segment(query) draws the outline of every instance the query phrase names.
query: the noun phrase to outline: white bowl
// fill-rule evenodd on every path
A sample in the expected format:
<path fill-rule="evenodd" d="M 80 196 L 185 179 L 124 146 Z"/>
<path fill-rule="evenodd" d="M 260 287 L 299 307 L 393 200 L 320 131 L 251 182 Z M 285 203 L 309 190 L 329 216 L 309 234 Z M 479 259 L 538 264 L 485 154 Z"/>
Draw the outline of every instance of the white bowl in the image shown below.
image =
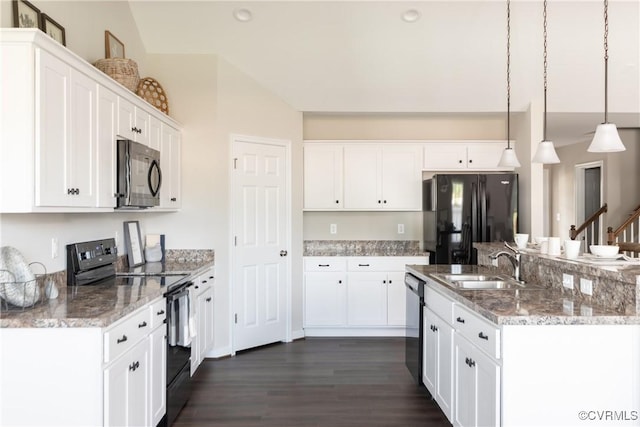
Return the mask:
<path fill-rule="evenodd" d="M 613 257 L 617 255 L 619 251 L 619 247 L 615 245 L 590 245 L 589 248 L 591 253 L 596 256 L 601 257 Z"/>
<path fill-rule="evenodd" d="M 544 241 L 548 241 L 548 237 L 535 237 L 534 240 L 537 245 L 539 245 Z"/>

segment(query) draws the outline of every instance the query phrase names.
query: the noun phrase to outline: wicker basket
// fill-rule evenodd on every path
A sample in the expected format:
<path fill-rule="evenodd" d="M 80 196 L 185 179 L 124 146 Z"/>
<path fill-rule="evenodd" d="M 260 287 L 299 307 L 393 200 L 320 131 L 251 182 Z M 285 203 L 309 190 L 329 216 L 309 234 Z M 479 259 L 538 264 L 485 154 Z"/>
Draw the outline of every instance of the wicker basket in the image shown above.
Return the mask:
<path fill-rule="evenodd" d="M 166 93 L 158 81 L 151 77 L 145 77 L 140 80 L 136 93 L 145 100 L 159 110 L 168 115 L 169 113 L 169 102 L 167 98 Z"/>
<path fill-rule="evenodd" d="M 136 91 L 140 79 L 139 76 L 137 63 L 130 59 L 116 58 L 99 59 L 94 65 L 97 68 L 124 86 L 132 92 Z"/>

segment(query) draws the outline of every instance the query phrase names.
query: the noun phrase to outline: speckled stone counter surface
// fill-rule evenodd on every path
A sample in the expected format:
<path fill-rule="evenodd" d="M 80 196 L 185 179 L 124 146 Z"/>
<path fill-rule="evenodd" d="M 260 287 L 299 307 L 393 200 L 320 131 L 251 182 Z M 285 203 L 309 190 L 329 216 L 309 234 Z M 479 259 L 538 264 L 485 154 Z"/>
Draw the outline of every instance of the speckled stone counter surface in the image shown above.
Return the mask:
<path fill-rule="evenodd" d="M 640 312 L 640 263 L 632 262 L 618 262 L 613 265 L 607 265 L 600 262 L 596 263 L 590 263 L 581 258 L 577 261 L 541 254 L 536 248 L 530 248 L 522 251 L 521 262 L 521 275 L 525 281 L 538 283 L 546 287 L 561 290 L 566 293 L 573 293 L 573 298 L 587 304 L 591 304 L 613 309 L 619 313 L 633 315 Z M 478 264 L 487 266 L 491 264 L 489 254 L 505 247 L 500 243 L 474 243 L 478 251 Z M 582 294 L 580 290 L 580 278 L 591 280 L 593 284 L 593 292 L 591 296 Z M 500 257 L 498 269 L 503 272 L 511 275 L 512 267 L 509 261 L 504 257 Z M 573 276 L 574 290 L 564 290 L 562 283 L 564 273 Z"/>
<path fill-rule="evenodd" d="M 543 325 L 640 324 L 640 312 L 629 316 L 613 309 L 587 303 L 583 300 L 577 298 L 569 291 L 540 287 L 528 289 L 510 290 L 459 290 L 451 287 L 430 275 L 440 273 L 483 273 L 495 273 L 495 270 L 484 266 L 456 266 L 454 271 L 450 265 L 437 265 L 421 266 L 413 265 L 406 268 L 421 278 L 431 277 L 436 283 L 438 290 L 462 305 L 466 306 L 498 325 Z"/>
<path fill-rule="evenodd" d="M 56 299 L 48 300 L 22 310 L 14 308 L 6 310 L 0 305 L 0 328 L 25 328 L 32 327 L 43 328 L 66 327 L 105 327 L 161 296 L 166 289 L 162 285 L 163 279 L 156 275 L 197 275 L 214 265 L 214 250 L 167 250 L 165 263 L 150 263 L 135 268 L 130 273 L 125 261 L 119 259 L 117 265 L 120 275 L 148 276 L 131 278 L 129 285 L 120 286 L 110 285 L 93 285 L 66 287 L 66 272 L 59 272 L 52 275 L 59 289 L 59 295 Z"/>
<path fill-rule="evenodd" d="M 388 240 L 304 240 L 303 256 L 424 256 L 428 254 L 420 249 L 420 242 L 416 241 L 400 240 L 396 241 Z"/>

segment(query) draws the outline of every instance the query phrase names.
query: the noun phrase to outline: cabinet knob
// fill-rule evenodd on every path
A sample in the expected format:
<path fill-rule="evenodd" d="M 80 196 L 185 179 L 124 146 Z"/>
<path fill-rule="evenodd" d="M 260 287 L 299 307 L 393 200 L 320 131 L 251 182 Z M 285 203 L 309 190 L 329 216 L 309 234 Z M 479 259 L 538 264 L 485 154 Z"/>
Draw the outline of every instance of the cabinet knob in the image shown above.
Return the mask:
<path fill-rule="evenodd" d="M 386 284 L 388 282 L 385 280 L 383 280 L 383 284 Z"/>
<path fill-rule="evenodd" d="M 478 335 L 479 338 L 481 339 L 488 340 L 488 336 L 484 334 L 482 333 L 484 332 L 480 332 Z"/>
<path fill-rule="evenodd" d="M 281 250 L 280 252 L 280 256 L 283 257 L 284 257 L 288 255 L 288 252 L 285 250 Z"/>
<path fill-rule="evenodd" d="M 471 158 L 469 161 L 470 165 L 472 162 Z"/>
<path fill-rule="evenodd" d="M 381 204 L 381 200 L 378 200 L 378 204 Z"/>
<path fill-rule="evenodd" d="M 391 284 L 392 284 L 392 280 L 389 280 L 388 283 Z"/>
<path fill-rule="evenodd" d="M 203 279 L 202 282 L 203 284 L 207 283 L 207 280 Z"/>
<path fill-rule="evenodd" d="M 383 203 L 386 204 L 387 202 L 387 200 L 383 200 Z"/>
<path fill-rule="evenodd" d="M 214 276 L 209 276 L 209 279 L 214 279 Z"/>
<path fill-rule="evenodd" d="M 199 289 L 199 286 L 197 285 L 193 287 L 196 289 Z"/>
<path fill-rule="evenodd" d="M 342 284 L 342 280 L 338 280 L 338 284 Z"/>
<path fill-rule="evenodd" d="M 462 162 L 462 160 L 459 160 L 460 165 Z"/>
<path fill-rule="evenodd" d="M 170 201 L 175 202 L 177 201 L 177 198 L 173 197 L 170 199 Z"/>
<path fill-rule="evenodd" d="M 465 323 L 465 320 L 460 317 L 458 317 L 457 316 L 456 321 L 460 323 Z"/>
<path fill-rule="evenodd" d="M 339 200 L 336 200 L 335 203 L 338 204 L 339 204 Z"/>
<path fill-rule="evenodd" d="M 210 302 L 212 299 L 213 298 L 210 297 L 206 298 L 206 302 Z"/>

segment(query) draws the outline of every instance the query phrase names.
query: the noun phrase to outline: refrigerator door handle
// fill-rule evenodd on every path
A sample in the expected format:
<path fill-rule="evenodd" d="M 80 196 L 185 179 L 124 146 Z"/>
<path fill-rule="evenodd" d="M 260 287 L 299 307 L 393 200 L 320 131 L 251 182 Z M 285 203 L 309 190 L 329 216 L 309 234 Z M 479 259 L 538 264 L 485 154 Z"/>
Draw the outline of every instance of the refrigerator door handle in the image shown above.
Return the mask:
<path fill-rule="evenodd" d="M 479 221 L 480 233 L 481 240 L 479 241 L 485 242 L 489 241 L 489 237 L 487 231 L 487 211 L 486 188 L 486 181 L 481 180 L 479 184 L 479 188 L 480 216 L 481 220 Z"/>
<path fill-rule="evenodd" d="M 471 219 L 472 225 L 471 223 L 472 238 L 470 244 L 472 246 L 471 242 L 477 242 L 479 237 L 479 230 L 480 232 L 478 217 L 478 189 L 476 183 L 471 183 Z"/>

